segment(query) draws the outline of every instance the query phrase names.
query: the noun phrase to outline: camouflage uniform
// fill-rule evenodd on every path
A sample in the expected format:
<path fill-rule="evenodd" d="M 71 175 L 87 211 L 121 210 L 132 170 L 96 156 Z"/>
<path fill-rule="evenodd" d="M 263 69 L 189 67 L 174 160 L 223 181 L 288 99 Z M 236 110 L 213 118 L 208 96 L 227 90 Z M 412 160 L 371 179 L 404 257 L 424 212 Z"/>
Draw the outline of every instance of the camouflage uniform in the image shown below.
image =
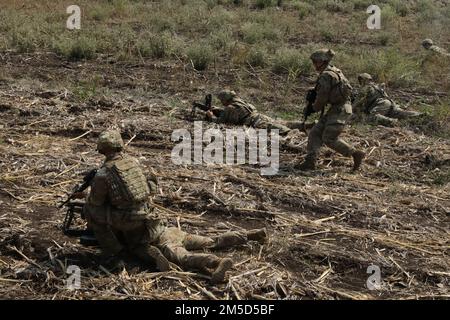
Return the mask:
<path fill-rule="evenodd" d="M 395 102 L 390 99 L 381 86 L 372 82 L 372 77 L 368 74 L 361 74 L 358 78 L 363 87 L 357 96 L 353 106 L 356 114 L 360 115 L 364 114 L 368 114 L 368 120 L 386 126 L 391 126 L 397 123 L 398 119 L 402 119 L 421 115 L 418 112 L 405 110 L 399 107 Z"/>
<path fill-rule="evenodd" d="M 275 120 L 265 115 L 259 113 L 253 105 L 237 97 L 236 93 L 234 91 L 224 90 L 218 94 L 219 99 L 225 104 L 225 108 L 215 108 L 218 112 L 216 113 L 221 114 L 217 117 L 213 117 L 212 121 L 219 123 L 225 123 L 235 125 L 243 125 L 260 129 L 278 129 L 281 135 L 287 134 L 290 130 L 289 128 L 279 123 Z"/>
<path fill-rule="evenodd" d="M 196 269 L 205 271 L 209 268 L 217 269 L 213 274 L 213 282 L 221 281 L 224 275 L 222 272 L 221 263 L 224 259 L 220 258 L 213 254 L 209 253 L 202 253 L 190 252 L 190 250 L 217 249 L 221 249 L 244 244 L 250 240 L 259 241 L 264 241 L 266 237 L 266 233 L 265 229 L 252 230 L 245 232 L 228 232 L 213 238 L 189 234 L 176 228 L 167 228 L 160 236 L 157 246 L 168 260 L 186 269 Z M 232 264 L 228 263 L 229 265 L 227 269 L 231 268 Z"/>
<path fill-rule="evenodd" d="M 326 64 L 326 68 L 321 73 L 318 78 L 316 86 L 317 96 L 313 106 L 316 111 L 322 110 L 322 114 L 317 124 L 313 127 L 308 136 L 307 153 L 305 160 L 300 166 L 300 169 L 305 170 L 314 169 L 316 160 L 320 149 L 324 144 L 343 155 L 348 157 L 353 156 L 355 163 L 354 169 L 356 170 L 362 162 L 364 152 L 358 151 L 341 139 L 339 137 L 344 130 L 347 121 L 352 113 L 352 107 L 350 101 L 350 95 L 352 88 L 340 69 L 328 64 L 334 55 L 333 50 L 322 49 L 312 54 L 311 59 L 314 62 L 320 62 Z M 330 105 L 328 110 L 324 112 L 326 105 Z M 344 84 L 348 85 L 344 91 Z"/>
<path fill-rule="evenodd" d="M 246 233 L 236 232 L 229 232 L 215 238 L 211 238 L 188 234 L 175 228 L 167 228 L 164 221 L 150 210 L 147 203 L 151 191 L 156 191 L 157 185 L 156 177 L 146 178 L 137 160 L 122 154 L 123 142 L 118 131 L 108 131 L 101 134 L 98 144 L 98 151 L 106 156 L 106 160 L 94 178 L 84 210 L 89 226 L 93 231 L 103 251 L 108 255 L 116 257 L 126 252 L 131 253 L 149 263 L 156 263 L 159 270 L 164 271 L 169 269 L 168 260 L 188 269 L 201 269 L 214 268 L 212 275 L 212 282 L 218 282 L 223 280 L 226 271 L 232 267 L 232 259 L 222 259 L 212 254 L 202 253 L 192 253 L 187 250 L 204 249 L 208 248 L 217 249 L 243 244 L 249 240 L 264 241 L 266 237 L 265 229 L 251 230 Z"/>
<path fill-rule="evenodd" d="M 439 55 L 450 58 L 450 54 L 448 51 L 433 44 L 433 41 L 430 39 L 426 39 L 422 42 L 422 46 L 426 49 L 431 51 Z"/>
<path fill-rule="evenodd" d="M 159 218 L 152 214 L 147 204 L 147 199 L 156 186 L 156 178 L 152 177 L 148 182 L 137 160 L 122 154 L 123 142 L 118 131 L 106 131 L 100 135 L 97 150 L 106 156 L 106 160 L 95 176 L 84 210 L 89 226 L 93 231 L 104 253 L 110 256 L 116 256 L 127 251 L 148 262 L 155 263 L 155 258 L 158 254 L 156 247 L 149 245 L 155 241 L 165 229 Z"/>

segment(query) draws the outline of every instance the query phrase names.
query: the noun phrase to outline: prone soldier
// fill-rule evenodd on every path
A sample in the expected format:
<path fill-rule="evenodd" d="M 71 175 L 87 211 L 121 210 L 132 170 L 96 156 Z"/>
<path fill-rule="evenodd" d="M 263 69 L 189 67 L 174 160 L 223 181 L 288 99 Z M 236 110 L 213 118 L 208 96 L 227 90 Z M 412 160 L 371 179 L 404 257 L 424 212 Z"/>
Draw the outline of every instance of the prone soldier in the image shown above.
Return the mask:
<path fill-rule="evenodd" d="M 207 111 L 206 112 L 206 116 L 207 120 L 218 123 L 224 123 L 234 125 L 243 125 L 260 129 L 278 129 L 280 135 L 286 135 L 290 130 L 289 128 L 268 116 L 262 114 L 258 112 L 254 105 L 251 104 L 238 97 L 234 91 L 228 90 L 223 90 L 216 95 L 221 102 L 224 108 L 218 107 L 214 107 Z"/>
<path fill-rule="evenodd" d="M 357 96 L 353 106 L 356 116 L 366 115 L 369 121 L 386 126 L 394 126 L 398 121 L 398 119 L 405 119 L 409 117 L 416 117 L 421 115 L 421 113 L 415 111 L 405 110 L 399 107 L 387 94 L 382 86 L 374 82 L 372 76 L 366 73 L 358 75 L 358 80 L 362 88 Z"/>
<path fill-rule="evenodd" d="M 422 45 L 425 49 L 437 54 L 445 57 L 450 58 L 450 53 L 446 50 L 442 48 L 435 45 L 431 39 L 425 39 L 424 41 L 423 39 Z"/>

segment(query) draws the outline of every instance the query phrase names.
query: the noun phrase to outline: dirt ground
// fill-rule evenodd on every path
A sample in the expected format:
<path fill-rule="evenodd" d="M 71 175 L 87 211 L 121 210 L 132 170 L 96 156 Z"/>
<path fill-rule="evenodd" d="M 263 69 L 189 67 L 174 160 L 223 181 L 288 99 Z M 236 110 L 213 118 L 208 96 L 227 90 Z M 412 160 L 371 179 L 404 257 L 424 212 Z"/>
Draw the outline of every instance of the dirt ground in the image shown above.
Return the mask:
<path fill-rule="evenodd" d="M 308 173 L 293 172 L 265 178 L 256 166 L 176 166 L 169 157 L 174 144 L 170 139 L 173 129 L 194 127 L 187 119 L 191 101 L 202 96 L 204 87 L 232 86 L 235 80 L 232 72 L 200 74 L 176 64 L 155 63 L 121 64 L 102 59 L 90 62 L 67 62 L 47 53 L 29 55 L 6 53 L 1 56 L 0 109 L 0 297 L 6 299 L 26 298 L 33 299 L 405 299 L 449 298 L 450 261 L 449 257 L 450 167 L 450 141 L 423 133 L 419 128 L 351 126 L 345 134 L 345 139 L 367 152 L 368 156 L 361 173 L 350 173 L 352 161 L 323 148 L 318 170 Z M 102 157 L 95 152 L 96 138 L 101 131 L 113 125 L 120 127 L 125 141 L 132 140 L 126 150 L 155 171 L 160 180 L 160 191 L 154 200 L 160 214 L 166 216 L 170 225 L 203 235 L 213 235 L 224 231 L 266 227 L 271 239 L 264 245 L 253 243 L 217 254 L 232 257 L 236 264 L 227 283 L 211 287 L 204 275 L 180 270 L 159 273 L 133 262 L 122 272 L 111 273 L 102 265 L 99 249 L 80 246 L 76 238 L 64 237 L 60 228 L 65 212 L 56 206 L 80 179 L 82 172 L 101 164 Z M 108 95 L 98 94 L 82 102 L 66 84 L 80 82 L 94 74 L 99 76 L 100 86 L 108 88 Z M 82 289 L 72 291 L 65 289 L 66 268 L 69 264 L 81 267 Z M 365 285 L 370 275 L 366 270 L 372 265 L 380 267 L 381 289 L 369 290 Z M 305 152 L 284 149 L 279 157 L 283 165 L 291 165 L 302 160 Z M 305 146 L 306 136 L 300 133 L 291 140 L 301 149 Z M 277 96 L 261 95 L 269 104 L 277 101 Z M 246 97 L 257 93 L 249 90 Z"/>

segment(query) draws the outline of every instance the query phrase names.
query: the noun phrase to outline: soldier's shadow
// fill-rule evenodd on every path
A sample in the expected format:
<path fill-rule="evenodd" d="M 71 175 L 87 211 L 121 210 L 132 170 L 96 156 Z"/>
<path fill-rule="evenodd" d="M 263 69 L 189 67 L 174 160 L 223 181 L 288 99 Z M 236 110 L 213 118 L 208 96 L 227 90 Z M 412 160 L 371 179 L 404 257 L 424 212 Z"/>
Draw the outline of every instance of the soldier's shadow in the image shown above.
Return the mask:
<path fill-rule="evenodd" d="M 83 270 L 102 271 L 106 271 L 112 274 L 119 274 L 124 269 L 120 268 L 114 268 L 110 266 L 108 260 L 101 253 L 99 249 L 98 252 L 86 251 L 82 251 L 80 252 L 67 254 L 58 258 L 68 266 L 73 264 Z M 131 256 L 129 257 L 123 257 L 124 266 L 128 273 L 157 272 L 156 264 L 154 265 L 149 264 L 142 261 L 136 257 Z"/>

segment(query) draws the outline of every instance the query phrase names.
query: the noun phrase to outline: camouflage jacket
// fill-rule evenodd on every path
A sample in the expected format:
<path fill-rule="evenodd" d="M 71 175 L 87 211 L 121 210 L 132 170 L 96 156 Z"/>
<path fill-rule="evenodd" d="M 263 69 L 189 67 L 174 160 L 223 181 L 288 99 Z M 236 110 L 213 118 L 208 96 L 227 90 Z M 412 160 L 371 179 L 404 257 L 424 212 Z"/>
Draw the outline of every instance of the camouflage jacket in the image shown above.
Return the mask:
<path fill-rule="evenodd" d="M 251 119 L 257 115 L 258 113 L 256 109 L 253 105 L 246 102 L 239 98 L 234 98 L 230 104 L 223 108 L 221 112 L 219 117 L 212 118 L 215 123 L 225 123 L 235 125 L 251 125 Z"/>
<path fill-rule="evenodd" d="M 435 45 L 432 46 L 428 49 L 433 52 L 443 56 L 448 57 L 450 58 L 450 53 L 446 50 Z"/>
<path fill-rule="evenodd" d="M 149 196 L 151 192 L 156 192 L 157 186 L 157 180 L 155 176 L 151 175 L 145 179 L 145 175 L 137 159 L 123 155 L 122 153 L 118 153 L 109 158 L 106 159 L 102 166 L 98 171 L 93 181 L 88 199 L 88 203 L 95 206 L 111 205 L 114 208 L 125 210 L 128 209 L 139 211 L 145 206 L 146 202 L 145 200 L 140 201 L 132 205 L 126 204 L 122 207 L 114 202 L 114 194 L 121 186 L 117 186 L 113 183 L 110 169 L 120 162 L 125 163 L 132 169 L 128 172 L 131 172 L 132 176 L 128 178 L 132 186 L 129 186 L 132 192 L 139 193 L 142 198 L 145 198 Z M 121 184 L 120 180 L 117 184 Z"/>
<path fill-rule="evenodd" d="M 373 108 L 379 104 L 383 103 L 387 100 L 392 101 L 381 86 L 374 83 L 369 83 L 361 89 L 356 97 L 355 102 L 353 106 L 355 113 L 369 113 Z"/>
<path fill-rule="evenodd" d="M 316 86 L 317 96 L 313 106 L 316 111 L 324 110 L 327 105 L 332 105 L 326 113 L 329 123 L 337 123 L 344 124 L 352 112 L 350 98 L 352 89 L 348 81 L 343 74 L 342 71 L 335 67 L 330 65 L 319 75 Z M 349 86 L 345 92 L 342 88 L 344 84 Z"/>

